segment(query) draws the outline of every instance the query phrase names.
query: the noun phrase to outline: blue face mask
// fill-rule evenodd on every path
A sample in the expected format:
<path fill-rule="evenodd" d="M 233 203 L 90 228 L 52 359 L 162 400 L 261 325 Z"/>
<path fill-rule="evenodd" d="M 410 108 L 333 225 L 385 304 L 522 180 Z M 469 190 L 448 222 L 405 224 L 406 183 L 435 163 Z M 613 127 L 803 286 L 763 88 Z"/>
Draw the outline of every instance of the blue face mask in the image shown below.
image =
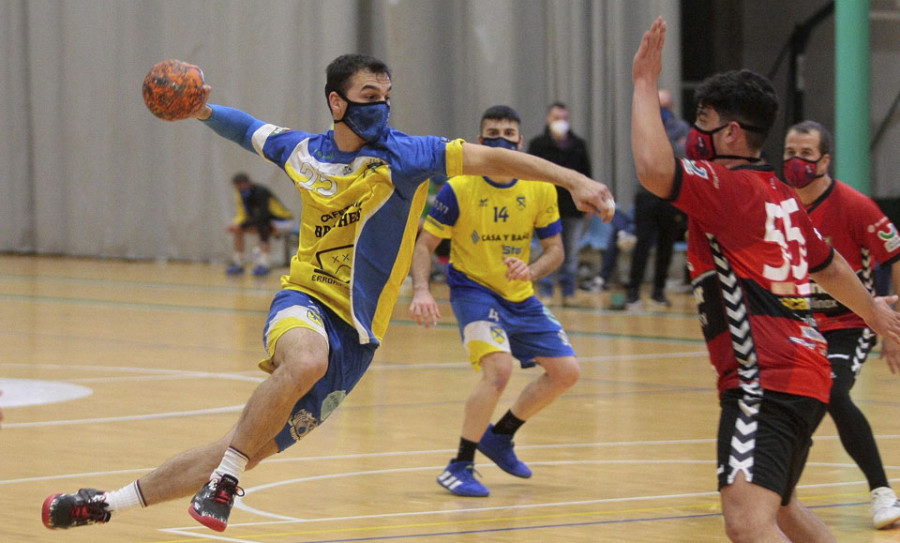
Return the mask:
<path fill-rule="evenodd" d="M 251 189 L 242 189 L 244 190 L 239 190 L 239 192 L 242 198 L 248 198 L 251 194 Z"/>
<path fill-rule="evenodd" d="M 515 151 L 518 150 L 518 142 L 514 142 L 501 137 L 496 137 L 494 138 L 482 138 L 482 144 L 486 146 L 491 147 L 503 148 Z"/>
<path fill-rule="evenodd" d="M 378 140 L 388 125 L 390 110 L 390 106 L 387 101 L 371 102 L 355 102 L 346 98 L 342 93 L 338 93 L 348 104 L 342 119 L 334 121 L 335 123 L 342 122 L 352 131 L 367 143 L 372 143 Z"/>

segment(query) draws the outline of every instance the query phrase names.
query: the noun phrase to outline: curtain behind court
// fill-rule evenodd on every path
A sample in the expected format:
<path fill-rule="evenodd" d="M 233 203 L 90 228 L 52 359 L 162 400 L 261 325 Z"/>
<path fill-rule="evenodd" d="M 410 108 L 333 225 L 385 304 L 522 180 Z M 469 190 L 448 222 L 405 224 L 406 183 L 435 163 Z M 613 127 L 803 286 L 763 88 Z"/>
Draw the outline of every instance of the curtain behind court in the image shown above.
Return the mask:
<path fill-rule="evenodd" d="M 361 52 L 381 57 L 391 66 L 394 78 L 392 125 L 410 134 L 431 134 L 475 140 L 482 111 L 491 104 L 508 104 L 522 114 L 526 140 L 541 132 L 547 104 L 558 99 L 570 105 L 573 129 L 589 141 L 596 177 L 612 186 L 620 202 L 630 203 L 635 186 L 630 151 L 631 60 L 643 31 L 659 13 L 671 23 L 663 86 L 678 86 L 678 4 L 664 0 L 371 0 L 288 1 L 126 0 L 10 0 L 0 3 L 0 163 L 0 251 L 135 258 L 222 260 L 230 254 L 230 241 L 223 230 L 234 213 L 230 178 L 240 170 L 270 187 L 296 213 L 300 201 L 287 177 L 272 165 L 215 135 L 197 121 L 163 122 L 144 108 L 140 90 L 144 75 L 155 62 L 174 57 L 200 65 L 213 89 L 210 102 L 237 107 L 267 122 L 310 131 L 322 131 L 331 126 L 323 91 L 325 66 L 340 53 Z"/>

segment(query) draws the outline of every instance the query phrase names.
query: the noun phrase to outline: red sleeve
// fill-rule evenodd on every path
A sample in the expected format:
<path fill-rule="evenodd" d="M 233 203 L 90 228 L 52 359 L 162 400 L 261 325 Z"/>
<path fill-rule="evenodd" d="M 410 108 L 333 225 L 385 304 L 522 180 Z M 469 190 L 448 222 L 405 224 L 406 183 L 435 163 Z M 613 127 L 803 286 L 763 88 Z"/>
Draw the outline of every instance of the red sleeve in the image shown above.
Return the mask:
<path fill-rule="evenodd" d="M 853 224 L 857 227 L 854 233 L 856 242 L 861 246 L 869 249 L 877 262 L 884 264 L 892 262 L 900 258 L 900 237 L 895 226 L 884 214 L 874 201 L 864 195 L 853 191 L 852 205 L 849 215 L 855 218 Z"/>
<path fill-rule="evenodd" d="M 694 161 L 683 158 L 676 161 L 676 176 L 673 193 L 670 199 L 673 205 L 687 214 L 693 219 L 704 225 L 704 229 L 714 232 L 719 231 L 727 222 L 729 203 L 741 200 L 735 195 L 741 186 L 731 182 L 732 172 L 723 166 L 707 161 Z M 729 179 L 727 183 L 722 183 L 722 176 Z"/>

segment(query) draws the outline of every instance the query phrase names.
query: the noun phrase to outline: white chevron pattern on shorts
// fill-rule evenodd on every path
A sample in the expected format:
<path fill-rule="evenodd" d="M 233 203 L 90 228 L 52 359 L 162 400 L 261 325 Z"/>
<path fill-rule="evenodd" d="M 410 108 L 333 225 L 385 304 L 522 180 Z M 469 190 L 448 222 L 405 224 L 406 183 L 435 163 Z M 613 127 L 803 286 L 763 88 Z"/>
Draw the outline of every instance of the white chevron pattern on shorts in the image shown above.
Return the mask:
<path fill-rule="evenodd" d="M 851 362 L 851 370 L 856 377 L 858 377 L 862 367 L 869 353 L 874 346 L 876 335 L 872 330 L 865 328 L 859 338 Z"/>
<path fill-rule="evenodd" d="M 858 341 L 851 364 L 851 370 L 857 378 L 862 367 L 870 351 L 874 346 L 875 340 L 875 333 L 866 327 L 863 332 Z M 873 264 L 871 252 L 868 248 L 862 247 L 860 251 L 861 261 L 861 268 L 859 274 L 860 280 L 869 291 L 874 293 L 874 287 Z"/>
<path fill-rule="evenodd" d="M 861 268 L 859 274 L 861 282 L 872 292 L 874 291 L 873 263 L 871 253 L 868 248 L 863 247 L 860 251 L 861 255 Z"/>
<path fill-rule="evenodd" d="M 728 483 L 733 483 L 738 473 L 743 473 L 745 481 L 753 481 L 755 438 L 758 427 L 758 414 L 763 392 L 759 380 L 759 370 L 749 317 L 743 291 L 737 277 L 714 236 L 707 234 L 708 241 L 711 249 L 718 279 L 722 292 L 734 354 L 739 364 L 738 373 L 743 396 L 738 403 L 740 410 L 730 444 Z"/>

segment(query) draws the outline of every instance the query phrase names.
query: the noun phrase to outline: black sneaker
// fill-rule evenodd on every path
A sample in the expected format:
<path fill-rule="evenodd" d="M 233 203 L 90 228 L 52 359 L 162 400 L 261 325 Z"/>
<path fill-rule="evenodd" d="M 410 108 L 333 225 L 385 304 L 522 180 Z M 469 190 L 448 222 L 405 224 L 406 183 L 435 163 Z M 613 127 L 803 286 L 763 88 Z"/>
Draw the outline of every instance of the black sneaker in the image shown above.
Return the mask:
<path fill-rule="evenodd" d="M 651 298 L 652 304 L 656 306 L 667 307 L 671 307 L 671 301 L 662 294 L 654 294 Z"/>
<path fill-rule="evenodd" d="M 638 292 L 628 291 L 627 290 L 625 298 L 625 307 L 628 309 L 639 309 L 642 304 Z"/>
<path fill-rule="evenodd" d="M 107 523 L 112 515 L 105 509 L 109 506 L 105 501 L 106 492 L 92 489 L 80 489 L 76 494 L 55 494 L 50 496 L 44 501 L 42 509 L 42 522 L 49 529 L 64 529 L 98 523 Z"/>
<path fill-rule="evenodd" d="M 227 528 L 228 518 L 234 502 L 234 496 L 244 496 L 244 490 L 237 486 L 239 480 L 229 475 L 224 475 L 219 479 L 210 480 L 193 498 L 189 510 L 189 514 L 200 523 L 213 530 L 221 532 Z"/>

